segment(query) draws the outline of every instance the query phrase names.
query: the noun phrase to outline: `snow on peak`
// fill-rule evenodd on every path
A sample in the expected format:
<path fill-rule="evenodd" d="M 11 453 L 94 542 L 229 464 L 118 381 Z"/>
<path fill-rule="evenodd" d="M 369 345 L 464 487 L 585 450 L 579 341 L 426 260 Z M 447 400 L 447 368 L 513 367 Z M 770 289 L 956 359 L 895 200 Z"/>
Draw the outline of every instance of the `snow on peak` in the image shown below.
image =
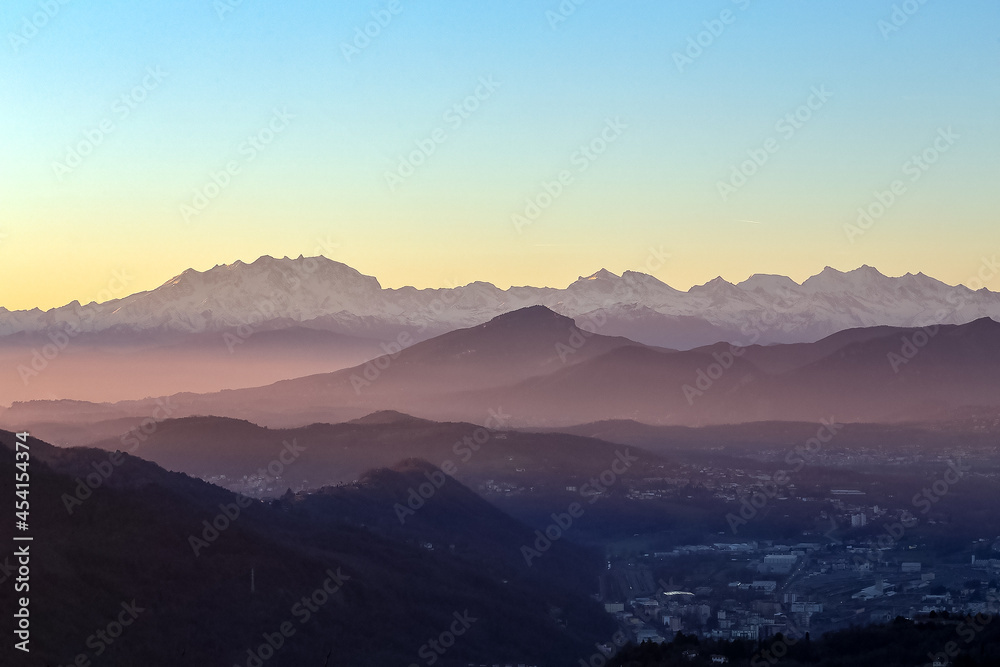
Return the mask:
<path fill-rule="evenodd" d="M 615 280 L 619 278 L 617 275 L 603 268 L 589 276 L 580 276 L 577 281 L 610 280 Z"/>
<path fill-rule="evenodd" d="M 691 288 L 690 293 L 728 294 L 741 291 L 735 285 L 727 281 L 720 276 L 713 279 L 702 285 L 695 286 Z"/>
<path fill-rule="evenodd" d="M 863 267 L 847 273 L 838 270 L 828 265 L 818 274 L 809 278 L 802 283 L 802 288 L 810 292 L 839 292 L 848 291 L 857 286 L 859 279 L 865 279 L 866 273 L 862 271 Z"/>
<path fill-rule="evenodd" d="M 477 325 L 505 313 L 531 306 L 545 306 L 565 316 L 576 317 L 603 310 L 612 322 L 628 321 L 631 328 L 620 333 L 654 345 L 669 342 L 670 325 L 664 325 L 664 316 L 708 323 L 702 344 L 717 342 L 720 331 L 737 331 L 749 321 L 760 322 L 761 339 L 777 342 L 815 340 L 841 329 L 871 325 L 923 326 L 929 323 L 961 323 L 989 315 L 1000 320 L 1000 295 L 985 289 L 975 292 L 964 286 L 952 287 L 921 273 L 889 278 L 868 265 L 846 272 L 829 267 L 800 284 L 782 275 L 754 274 L 736 286 L 720 277 L 682 293 L 648 274 L 628 270 L 619 276 L 605 269 L 576 280 L 565 289 L 525 287 L 502 289 L 481 281 L 454 288 L 420 289 L 409 287 L 384 290 L 376 279 L 339 262 L 323 257 L 276 258 L 264 255 L 250 263 L 239 260 L 203 271 L 188 269 L 156 288 L 104 304 L 73 304 L 50 310 L 0 311 L 0 336 L 23 331 L 42 331 L 70 322 L 88 332 L 120 327 L 137 331 L 159 329 L 193 332 L 221 330 L 241 324 L 271 322 L 278 328 L 311 321 L 311 326 L 362 336 L 378 336 L 401 327 L 440 332 Z"/>
<path fill-rule="evenodd" d="M 778 290 L 787 290 L 799 288 L 799 284 L 790 278 L 785 276 L 770 274 L 762 274 L 758 273 L 752 275 L 747 279 L 737 284 L 737 287 L 749 291 L 756 290 L 766 292 L 774 292 Z"/>

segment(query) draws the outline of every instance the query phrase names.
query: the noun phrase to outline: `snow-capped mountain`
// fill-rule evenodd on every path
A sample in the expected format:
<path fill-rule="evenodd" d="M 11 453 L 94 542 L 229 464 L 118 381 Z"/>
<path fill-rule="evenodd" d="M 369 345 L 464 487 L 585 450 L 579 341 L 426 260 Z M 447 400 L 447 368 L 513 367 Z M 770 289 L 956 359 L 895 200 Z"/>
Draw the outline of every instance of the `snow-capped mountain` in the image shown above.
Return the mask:
<path fill-rule="evenodd" d="M 70 327 L 83 332 L 162 332 L 193 333 L 240 328 L 251 331 L 300 326 L 386 340 L 405 330 L 421 339 L 454 329 L 480 324 L 502 313 L 533 305 L 543 305 L 575 319 L 584 329 L 625 336 L 644 343 L 684 349 L 724 340 L 738 344 L 813 341 L 842 329 L 879 325 L 918 326 L 940 323 L 963 324 L 985 316 L 1000 319 L 1000 294 L 983 289 L 975 291 L 963 286 L 951 286 L 919 273 L 892 278 L 868 266 L 844 273 L 829 267 L 800 284 L 784 276 L 757 274 L 736 285 L 719 278 L 682 292 L 647 274 L 629 271 L 620 276 L 605 270 L 580 278 L 564 289 L 515 287 L 504 290 L 483 281 L 448 289 L 382 288 L 377 279 L 324 257 L 276 259 L 265 255 L 252 263 L 237 262 L 201 272 L 189 269 L 153 290 L 102 303 L 82 305 L 76 302 L 50 310 L 9 311 L 0 307 L 0 336 Z"/>

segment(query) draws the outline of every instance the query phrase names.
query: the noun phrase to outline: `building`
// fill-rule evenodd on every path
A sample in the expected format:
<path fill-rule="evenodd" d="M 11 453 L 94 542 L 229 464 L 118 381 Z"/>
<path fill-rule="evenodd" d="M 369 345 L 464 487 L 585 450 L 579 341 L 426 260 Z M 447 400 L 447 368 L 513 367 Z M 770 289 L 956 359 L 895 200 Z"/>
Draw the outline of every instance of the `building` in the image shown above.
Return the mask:
<path fill-rule="evenodd" d="M 759 566 L 758 571 L 762 573 L 789 574 L 796 564 L 798 557 L 791 554 L 771 554 L 764 557 L 763 565 Z"/>
<path fill-rule="evenodd" d="M 880 580 L 872 586 L 863 589 L 857 593 L 852 595 L 852 599 L 858 599 L 865 601 L 882 597 L 885 595 L 895 595 L 896 589 L 895 584 L 887 584 Z M 925 595 L 925 600 L 928 598 Z"/>
<path fill-rule="evenodd" d="M 751 583 L 752 590 L 767 593 L 774 593 L 777 587 L 777 582 L 773 580 L 756 580 Z"/>
<path fill-rule="evenodd" d="M 748 627 L 732 631 L 731 635 L 732 639 L 740 639 L 756 641 L 759 637 L 759 626 L 748 626 Z"/>

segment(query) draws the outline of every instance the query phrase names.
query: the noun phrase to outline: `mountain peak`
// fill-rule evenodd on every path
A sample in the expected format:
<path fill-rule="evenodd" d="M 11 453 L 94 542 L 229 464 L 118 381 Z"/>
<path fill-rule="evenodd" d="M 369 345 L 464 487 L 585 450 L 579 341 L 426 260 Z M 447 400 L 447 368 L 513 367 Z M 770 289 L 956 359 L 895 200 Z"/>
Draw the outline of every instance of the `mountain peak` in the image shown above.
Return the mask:
<path fill-rule="evenodd" d="M 747 279 L 737 284 L 737 287 L 746 290 L 758 290 L 769 292 L 786 289 L 794 289 L 800 286 L 795 281 L 788 277 L 780 275 L 755 273 Z"/>
<path fill-rule="evenodd" d="M 561 315 L 542 305 L 536 305 L 519 309 L 502 314 L 479 326 L 482 327 L 549 325 L 553 324 L 573 326 L 574 322 L 571 318 Z"/>
<path fill-rule="evenodd" d="M 736 286 L 719 276 L 709 281 L 702 285 L 695 286 L 690 289 L 693 291 L 710 292 L 714 293 L 719 292 L 727 292 L 736 288 Z"/>
<path fill-rule="evenodd" d="M 324 279 L 356 280 L 365 282 L 370 287 L 381 290 L 381 286 L 374 277 L 364 275 L 352 267 L 324 256 L 289 258 L 287 256 L 279 259 L 264 254 L 249 264 L 239 259 L 229 264 L 219 264 L 205 271 L 200 271 L 190 268 L 166 282 L 164 286 L 186 281 L 225 282 L 237 281 L 246 276 L 253 276 L 274 273 L 283 273 L 298 276 L 302 278 L 313 277 Z"/>
<path fill-rule="evenodd" d="M 855 275 L 873 279 L 883 279 L 887 277 L 875 268 L 866 264 L 864 264 L 858 268 L 848 272 L 848 275 Z"/>
<path fill-rule="evenodd" d="M 727 281 L 720 276 L 707 282 L 704 286 L 718 287 L 729 286 L 730 288 L 733 284 Z"/>
<path fill-rule="evenodd" d="M 602 268 L 589 276 L 580 276 L 577 281 L 606 280 L 614 280 L 620 277 L 604 268 Z"/>
<path fill-rule="evenodd" d="M 814 292 L 843 292 L 854 291 L 860 288 L 866 288 L 890 279 L 876 269 L 868 265 L 863 265 L 846 273 L 829 266 L 825 267 L 822 272 L 809 278 L 802 283 L 802 287 Z"/>
<path fill-rule="evenodd" d="M 429 423 L 425 420 L 395 410 L 388 409 L 373 412 L 363 417 L 352 420 L 346 423 L 361 425 L 377 425 L 400 424 Z"/>
<path fill-rule="evenodd" d="M 984 316 L 959 327 L 961 329 L 974 332 L 1000 332 L 1000 322 L 990 317 Z"/>
<path fill-rule="evenodd" d="M 625 270 L 621 277 L 627 284 L 640 284 L 645 286 L 652 287 L 667 291 L 676 294 L 680 292 L 656 277 L 646 273 L 629 270 Z"/>

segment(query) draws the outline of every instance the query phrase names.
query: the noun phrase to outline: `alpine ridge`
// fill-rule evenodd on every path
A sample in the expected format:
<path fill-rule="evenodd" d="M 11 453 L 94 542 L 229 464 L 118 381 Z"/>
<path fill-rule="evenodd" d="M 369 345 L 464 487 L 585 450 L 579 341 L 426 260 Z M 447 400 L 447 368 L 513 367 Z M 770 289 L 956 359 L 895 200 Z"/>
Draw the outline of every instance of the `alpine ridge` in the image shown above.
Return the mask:
<path fill-rule="evenodd" d="M 404 330 L 418 340 L 484 322 L 503 313 L 539 304 L 563 315 L 600 323 L 602 334 L 624 336 L 641 343 L 685 350 L 721 341 L 739 344 L 812 342 L 845 329 L 876 326 L 918 327 L 933 324 L 964 324 L 983 317 L 1000 317 L 1000 293 L 949 285 L 920 273 L 889 278 L 868 265 L 846 272 L 829 267 L 800 284 L 784 276 L 756 274 L 735 285 L 720 278 L 682 292 L 647 274 L 630 270 L 618 275 L 603 269 L 575 281 L 564 289 L 515 286 L 505 290 L 485 282 L 441 289 L 383 288 L 377 279 L 326 257 L 275 258 L 266 255 L 249 264 L 240 261 L 201 272 L 189 269 L 155 289 L 104 303 L 72 304 L 49 310 L 11 311 L 0 307 L 0 338 L 67 328 L 80 332 L 110 332 L 195 334 L 239 329 L 251 332 L 303 327 L 376 340 L 391 340 Z"/>

